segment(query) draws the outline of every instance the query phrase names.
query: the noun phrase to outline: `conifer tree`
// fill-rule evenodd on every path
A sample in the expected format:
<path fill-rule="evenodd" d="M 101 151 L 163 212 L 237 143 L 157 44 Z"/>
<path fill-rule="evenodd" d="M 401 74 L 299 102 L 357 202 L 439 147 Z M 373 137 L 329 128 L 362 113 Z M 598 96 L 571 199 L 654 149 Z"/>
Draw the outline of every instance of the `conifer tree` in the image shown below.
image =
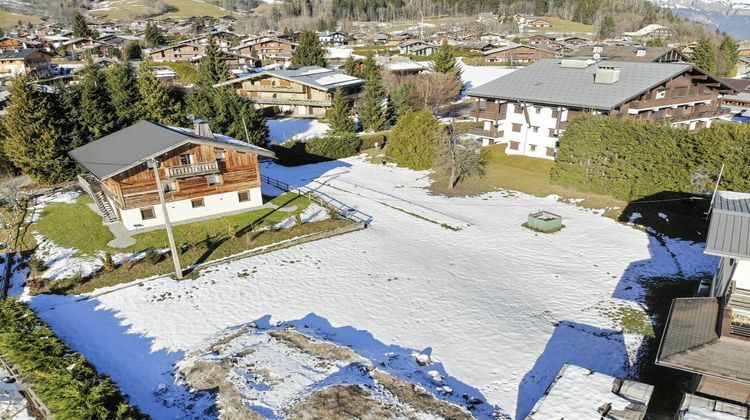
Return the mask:
<path fill-rule="evenodd" d="M 363 67 L 361 73 L 361 77 L 368 79 L 374 77 L 380 79 L 380 69 L 375 60 L 374 55 L 372 51 L 367 53 L 367 54 L 363 63 Z"/>
<path fill-rule="evenodd" d="M 76 13 L 74 16 L 72 26 L 72 30 L 74 37 L 79 38 L 90 38 L 94 37 L 94 32 L 89 27 L 84 16 L 80 13 Z"/>
<path fill-rule="evenodd" d="M 730 36 L 727 35 L 723 37 L 719 47 L 718 55 L 717 70 L 720 76 L 729 77 L 734 77 L 736 74 L 736 67 L 739 60 L 739 55 L 736 41 Z"/>
<path fill-rule="evenodd" d="M 117 64 L 110 68 L 107 74 L 107 85 L 116 117 L 118 129 L 126 127 L 133 124 L 141 119 L 141 97 L 138 89 L 137 78 L 135 70 L 128 62 Z"/>
<path fill-rule="evenodd" d="M 165 43 L 165 39 L 160 30 L 153 22 L 149 22 L 146 26 L 144 33 L 144 40 L 147 47 L 152 48 L 156 48 Z"/>
<path fill-rule="evenodd" d="M 358 77 L 359 77 L 359 72 L 357 68 L 356 64 L 352 56 L 351 55 L 345 60 L 344 67 L 344 73 L 351 76 Z"/>
<path fill-rule="evenodd" d="M 3 144 L 5 153 L 14 165 L 38 183 L 56 183 L 69 179 L 74 173 L 73 166 L 68 163 L 66 142 L 67 138 L 62 125 L 63 118 L 60 114 L 61 106 L 56 100 L 54 95 L 41 92 L 34 86 L 26 76 L 18 76 L 13 80 L 9 89 L 11 100 L 7 110 L 7 114 L 3 119 L 5 138 Z"/>
<path fill-rule="evenodd" d="M 378 77 L 371 77 L 366 79 L 363 92 L 358 105 L 360 123 L 365 131 L 379 131 L 385 129 L 387 124 L 387 116 L 383 106 L 383 91 Z"/>
<path fill-rule="evenodd" d="M 197 72 L 197 83 L 201 88 L 211 87 L 217 83 L 228 80 L 230 72 L 219 47 L 214 37 L 209 35 Z"/>
<path fill-rule="evenodd" d="M 349 117 L 351 106 L 349 100 L 346 96 L 344 90 L 339 87 L 335 90 L 332 102 L 332 106 L 328 111 L 327 115 L 329 127 L 329 133 L 334 134 L 355 133 L 355 124 Z"/>
<path fill-rule="evenodd" d="M 461 71 L 455 56 L 454 49 L 444 40 L 437 52 L 435 53 L 432 67 L 433 71 L 440 73 L 448 74 L 452 75 L 458 79 L 460 79 Z"/>
<path fill-rule="evenodd" d="M 616 37 L 617 35 L 616 25 L 614 19 L 610 16 L 604 17 L 600 26 L 599 35 L 599 39 L 611 39 Z"/>
<path fill-rule="evenodd" d="M 315 66 L 326 67 L 327 63 L 325 57 L 325 52 L 320 44 L 317 34 L 312 31 L 306 31 L 302 33 L 300 42 L 293 52 L 291 61 L 292 65 L 297 67 L 310 66 Z"/>
<path fill-rule="evenodd" d="M 80 90 L 74 87 L 62 85 L 58 87 L 60 93 L 59 97 L 59 101 L 64 118 L 62 122 L 63 126 L 63 131 L 66 135 L 67 139 L 65 141 L 67 150 L 71 150 L 88 143 L 92 139 L 86 128 L 82 124 Z"/>
<path fill-rule="evenodd" d="M 114 131 L 117 126 L 117 119 L 107 87 L 107 81 L 105 75 L 98 66 L 90 59 L 81 73 L 80 83 L 78 87 L 80 94 L 81 123 L 84 128 L 93 141 Z"/>
<path fill-rule="evenodd" d="M 716 67 L 717 53 L 716 48 L 711 39 L 704 37 L 699 40 L 699 42 L 693 52 L 692 60 L 696 66 L 705 71 L 712 74 L 716 72 Z"/>
<path fill-rule="evenodd" d="M 412 94 L 413 86 L 409 84 L 403 84 L 388 95 L 388 114 L 391 124 L 396 124 L 399 119 L 408 112 L 415 109 L 412 102 Z"/>
<path fill-rule="evenodd" d="M 150 68 L 152 64 L 150 60 L 144 60 L 141 64 L 138 70 L 138 88 L 141 98 L 141 102 L 143 118 L 151 121 L 169 125 L 178 125 L 184 121 L 182 109 L 181 105 L 170 94 L 168 87 L 157 78 Z"/>

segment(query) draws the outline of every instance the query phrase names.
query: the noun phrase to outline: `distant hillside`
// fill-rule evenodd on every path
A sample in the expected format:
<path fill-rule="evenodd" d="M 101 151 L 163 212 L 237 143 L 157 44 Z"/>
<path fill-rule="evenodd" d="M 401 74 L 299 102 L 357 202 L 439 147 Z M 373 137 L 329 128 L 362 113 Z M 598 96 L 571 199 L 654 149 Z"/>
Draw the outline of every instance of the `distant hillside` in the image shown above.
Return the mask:
<path fill-rule="evenodd" d="M 216 5 L 204 0 L 162 0 L 158 1 L 148 0 L 101 0 L 99 1 L 92 1 L 90 5 L 90 14 L 96 16 L 108 19 L 120 19 L 125 20 L 146 17 L 176 17 L 205 16 L 218 17 L 230 14 L 230 12 Z"/>
<path fill-rule="evenodd" d="M 655 4 L 672 9 L 677 14 L 692 20 L 703 23 L 712 28 L 717 28 L 737 38 L 746 39 L 750 39 L 750 0 L 653 0 Z"/>

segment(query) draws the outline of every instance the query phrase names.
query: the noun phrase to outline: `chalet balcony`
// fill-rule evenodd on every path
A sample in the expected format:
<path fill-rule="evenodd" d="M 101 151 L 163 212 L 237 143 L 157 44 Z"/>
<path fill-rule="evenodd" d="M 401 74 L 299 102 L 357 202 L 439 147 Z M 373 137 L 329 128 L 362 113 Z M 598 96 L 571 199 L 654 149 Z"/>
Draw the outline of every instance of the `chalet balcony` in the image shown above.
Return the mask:
<path fill-rule="evenodd" d="M 731 310 L 729 324 L 730 334 L 746 337 L 750 337 L 750 290 L 743 289 L 739 288 L 733 283 L 728 299 L 727 307 Z"/>
<path fill-rule="evenodd" d="M 472 117 L 479 119 L 484 119 L 496 121 L 501 121 L 506 119 L 506 111 L 501 111 L 489 109 L 483 109 L 477 108 L 472 111 Z"/>
<path fill-rule="evenodd" d="M 667 123 L 673 123 L 698 119 L 715 118 L 727 115 L 731 112 L 726 108 L 718 108 L 713 110 L 699 111 L 694 111 L 687 113 L 681 113 L 670 115 L 663 111 L 657 111 L 651 117 L 643 118 L 645 120 L 652 120 Z"/>
<path fill-rule="evenodd" d="M 211 162 L 199 163 L 184 165 L 166 167 L 167 177 L 171 179 L 187 178 L 190 177 L 220 173 L 219 166 L 217 161 L 213 161 Z"/>
<path fill-rule="evenodd" d="M 269 105 L 293 105 L 314 106 L 318 106 L 327 107 L 332 106 L 332 100 L 311 100 L 276 98 L 268 98 L 258 97 L 247 95 L 254 102 L 258 104 Z"/>
<path fill-rule="evenodd" d="M 467 129 L 467 133 L 470 134 L 484 137 L 493 138 L 502 138 L 505 132 L 498 130 L 494 129 L 490 130 L 486 130 L 481 127 L 472 127 Z"/>
<path fill-rule="evenodd" d="M 630 103 L 630 109 L 638 110 L 659 107 L 663 107 L 698 102 L 717 100 L 715 94 L 711 93 L 705 94 L 696 94 L 683 96 L 663 98 L 661 99 L 654 99 L 639 101 L 634 101 Z"/>
<path fill-rule="evenodd" d="M 242 89 L 249 92 L 258 92 L 291 93 L 296 93 L 300 94 L 304 93 L 304 88 L 300 85 L 295 86 L 267 85 L 254 85 L 242 87 Z"/>

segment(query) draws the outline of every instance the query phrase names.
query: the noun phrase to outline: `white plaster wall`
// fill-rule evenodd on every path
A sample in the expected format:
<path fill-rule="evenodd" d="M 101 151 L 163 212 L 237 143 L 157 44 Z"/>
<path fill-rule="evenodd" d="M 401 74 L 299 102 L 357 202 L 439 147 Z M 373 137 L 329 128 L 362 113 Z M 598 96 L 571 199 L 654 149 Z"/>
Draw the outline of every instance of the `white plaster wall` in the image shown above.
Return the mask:
<path fill-rule="evenodd" d="M 217 216 L 226 213 L 248 210 L 263 205 L 262 199 L 261 188 L 254 188 L 249 190 L 250 194 L 250 200 L 240 203 L 237 191 L 204 196 L 204 207 L 193 208 L 190 199 L 170 202 L 166 203 L 171 223 L 206 217 Z M 154 206 L 155 219 L 142 220 L 140 208 L 121 210 L 120 214 L 123 225 L 129 230 L 164 225 L 164 219 L 161 205 L 158 204 Z"/>
<path fill-rule="evenodd" d="M 735 283 L 737 288 L 746 290 L 750 290 L 750 261 L 746 260 L 738 260 L 736 266 L 732 279 Z"/>
<path fill-rule="evenodd" d="M 528 112 L 529 118 L 531 125 L 539 127 L 538 132 L 534 132 L 532 128 L 527 125 L 526 120 L 523 113 L 515 113 L 515 107 L 520 106 L 517 104 L 509 104 L 505 122 L 500 126 L 504 133 L 504 142 L 515 141 L 519 143 L 519 150 L 511 150 L 510 143 L 506 149 L 506 154 L 523 155 L 548 159 L 555 159 L 546 155 L 547 147 L 556 148 L 556 144 L 559 138 L 549 136 L 549 128 L 555 129 L 556 125 L 557 119 L 552 117 L 553 108 L 549 107 L 541 107 L 540 113 L 536 114 L 535 107 L 529 107 Z M 513 123 L 522 125 L 520 132 L 513 132 Z M 563 111 L 561 122 L 566 118 L 567 111 Z M 536 145 L 536 149 L 532 152 L 531 145 Z"/>

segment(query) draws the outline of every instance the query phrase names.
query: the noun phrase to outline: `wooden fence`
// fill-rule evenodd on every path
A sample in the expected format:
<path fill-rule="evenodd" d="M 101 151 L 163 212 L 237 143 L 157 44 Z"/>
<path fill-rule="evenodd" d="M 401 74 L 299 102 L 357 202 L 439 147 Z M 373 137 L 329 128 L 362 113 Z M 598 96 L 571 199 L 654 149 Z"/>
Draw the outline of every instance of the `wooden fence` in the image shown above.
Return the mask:
<path fill-rule="evenodd" d="M 43 419 L 52 419 L 53 417 L 51 412 L 47 406 L 43 403 L 36 393 L 30 386 L 29 384 L 21 382 L 21 386 L 19 391 L 27 400 L 30 406 L 32 413 Z M 0 365 L 9 375 L 11 377 L 18 380 L 23 380 L 22 374 L 17 369 L 6 362 L 4 358 L 0 355 Z"/>

